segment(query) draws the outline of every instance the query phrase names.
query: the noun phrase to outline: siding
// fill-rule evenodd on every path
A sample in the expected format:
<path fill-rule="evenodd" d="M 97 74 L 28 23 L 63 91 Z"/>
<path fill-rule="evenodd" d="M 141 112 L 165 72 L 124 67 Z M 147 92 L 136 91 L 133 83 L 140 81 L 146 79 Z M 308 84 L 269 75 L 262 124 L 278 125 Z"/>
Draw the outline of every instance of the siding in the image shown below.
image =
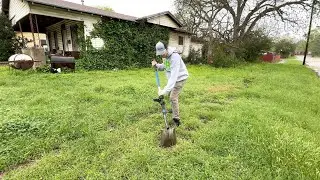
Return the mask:
<path fill-rule="evenodd" d="M 29 5 L 26 1 L 20 0 L 10 0 L 9 11 L 9 19 L 12 19 L 12 25 L 14 25 L 21 19 L 30 13 L 30 9 Z"/>
<path fill-rule="evenodd" d="M 150 23 L 151 23 L 164 26 L 169 27 L 175 28 L 179 28 L 179 26 L 167 15 L 161 15 L 163 16 L 156 17 L 149 20 L 147 21 Z"/>
<path fill-rule="evenodd" d="M 186 34 L 174 32 L 170 32 L 169 39 L 169 41 L 168 46 L 173 47 L 175 47 L 178 51 L 178 52 L 182 54 L 183 57 L 185 57 L 189 56 L 191 40 L 190 36 L 186 35 Z M 184 38 L 184 42 L 183 45 L 179 45 L 179 36 L 182 36 Z"/>

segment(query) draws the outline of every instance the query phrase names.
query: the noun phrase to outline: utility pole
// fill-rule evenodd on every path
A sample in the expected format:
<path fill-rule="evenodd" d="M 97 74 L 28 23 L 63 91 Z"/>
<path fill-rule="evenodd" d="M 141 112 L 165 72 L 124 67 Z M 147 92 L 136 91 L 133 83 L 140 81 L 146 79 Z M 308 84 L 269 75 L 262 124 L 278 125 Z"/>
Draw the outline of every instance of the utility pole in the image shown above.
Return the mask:
<path fill-rule="evenodd" d="M 303 65 L 305 65 L 306 59 L 308 52 L 309 43 L 311 31 L 313 18 L 314 9 L 315 3 L 316 5 L 316 0 L 313 0 L 312 5 L 312 7 L 310 21 L 308 33 L 306 46 L 305 51 L 303 63 Z"/>

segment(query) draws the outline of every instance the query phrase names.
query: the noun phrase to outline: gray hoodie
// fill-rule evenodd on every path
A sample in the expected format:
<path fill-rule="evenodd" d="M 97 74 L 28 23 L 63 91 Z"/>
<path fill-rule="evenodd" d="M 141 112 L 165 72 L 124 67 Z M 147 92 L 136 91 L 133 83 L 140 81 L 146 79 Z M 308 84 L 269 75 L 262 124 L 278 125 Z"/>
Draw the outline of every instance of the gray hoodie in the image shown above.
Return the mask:
<path fill-rule="evenodd" d="M 176 48 L 170 48 L 169 46 L 168 51 L 168 57 L 163 64 L 158 64 L 156 65 L 158 69 L 162 71 L 165 70 L 168 81 L 167 85 L 166 85 L 162 91 L 166 94 L 169 94 L 174 87 L 177 81 L 178 82 L 187 79 L 189 75 L 186 67 L 181 57 L 175 49 Z"/>

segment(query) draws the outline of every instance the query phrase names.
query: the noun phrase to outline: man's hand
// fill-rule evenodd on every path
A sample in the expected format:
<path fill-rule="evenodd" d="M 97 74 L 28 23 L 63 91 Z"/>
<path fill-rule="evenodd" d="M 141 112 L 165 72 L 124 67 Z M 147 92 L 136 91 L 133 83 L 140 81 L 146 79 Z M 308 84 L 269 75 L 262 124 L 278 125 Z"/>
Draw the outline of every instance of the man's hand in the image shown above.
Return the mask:
<path fill-rule="evenodd" d="M 165 95 L 165 92 L 163 90 L 159 89 L 158 92 L 159 97 L 160 96 Z"/>
<path fill-rule="evenodd" d="M 154 67 L 157 63 L 154 59 L 152 62 L 152 67 Z"/>

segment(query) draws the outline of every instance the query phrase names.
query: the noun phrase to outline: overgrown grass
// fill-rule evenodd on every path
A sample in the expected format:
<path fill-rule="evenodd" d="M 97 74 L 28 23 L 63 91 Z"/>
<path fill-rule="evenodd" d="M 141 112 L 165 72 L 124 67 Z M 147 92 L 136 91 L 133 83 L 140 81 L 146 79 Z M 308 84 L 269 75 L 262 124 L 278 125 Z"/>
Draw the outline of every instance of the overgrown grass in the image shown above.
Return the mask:
<path fill-rule="evenodd" d="M 182 126 L 177 129 L 178 145 L 169 149 L 158 148 L 160 132 L 164 125 L 159 105 L 152 101 L 157 91 L 152 69 L 121 71 L 101 71 L 64 74 L 45 74 L 22 72 L 10 72 L 2 67 L 0 74 L 0 115 L 0 171 L 4 172 L 3 179 L 176 179 L 320 179 L 320 81 L 310 69 L 296 64 L 269 64 L 265 63 L 227 69 L 217 69 L 205 66 L 189 66 L 190 77 L 181 95 L 181 106 Z M 165 82 L 165 75 L 161 74 L 162 86 Z"/>

